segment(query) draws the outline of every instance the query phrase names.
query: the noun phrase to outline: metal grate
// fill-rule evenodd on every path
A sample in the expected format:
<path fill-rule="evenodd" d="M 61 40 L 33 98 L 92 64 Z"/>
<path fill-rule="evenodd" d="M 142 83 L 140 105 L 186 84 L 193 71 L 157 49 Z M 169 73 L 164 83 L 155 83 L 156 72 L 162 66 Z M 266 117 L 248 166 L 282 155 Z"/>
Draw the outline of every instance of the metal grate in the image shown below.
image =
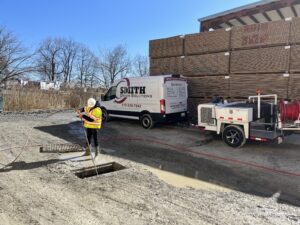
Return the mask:
<path fill-rule="evenodd" d="M 1 91 L 0 93 L 0 113 L 3 109 L 3 96 L 1 96 Z"/>
<path fill-rule="evenodd" d="M 212 108 L 207 108 L 203 107 L 205 108 L 201 108 L 201 123 L 214 124 L 214 119 L 212 117 Z"/>
<path fill-rule="evenodd" d="M 43 153 L 63 153 L 76 152 L 80 152 L 84 151 L 84 148 L 78 144 L 50 144 L 52 145 L 48 145 L 40 147 L 40 152 Z"/>

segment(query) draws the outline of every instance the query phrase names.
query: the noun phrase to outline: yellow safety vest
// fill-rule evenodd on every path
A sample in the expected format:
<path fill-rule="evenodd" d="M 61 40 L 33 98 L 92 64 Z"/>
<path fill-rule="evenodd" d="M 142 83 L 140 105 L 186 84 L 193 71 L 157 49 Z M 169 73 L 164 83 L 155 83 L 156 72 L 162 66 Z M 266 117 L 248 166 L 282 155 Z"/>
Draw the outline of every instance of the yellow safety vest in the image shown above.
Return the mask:
<path fill-rule="evenodd" d="M 102 112 L 101 108 L 97 107 L 97 108 L 91 110 L 91 108 L 89 107 L 85 107 L 84 109 L 85 115 L 89 117 L 95 121 L 91 122 L 84 119 L 84 127 L 87 128 L 95 129 L 99 129 L 101 128 L 102 120 Z"/>

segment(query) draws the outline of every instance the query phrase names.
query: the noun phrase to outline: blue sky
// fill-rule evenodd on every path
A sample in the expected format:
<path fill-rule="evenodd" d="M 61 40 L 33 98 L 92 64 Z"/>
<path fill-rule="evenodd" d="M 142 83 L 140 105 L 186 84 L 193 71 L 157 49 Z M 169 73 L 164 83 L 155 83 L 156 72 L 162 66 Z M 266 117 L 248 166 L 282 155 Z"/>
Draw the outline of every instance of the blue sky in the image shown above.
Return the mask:
<path fill-rule="evenodd" d="M 148 41 L 151 39 L 161 38 L 181 34 L 194 33 L 199 31 L 199 27 L 198 18 L 254 2 L 253 0 L 212 0 L 208 1 L 192 0 L 85 0 L 22 0 L 0 0 L 0 26 L 4 26 L 11 31 L 15 33 L 20 40 L 29 48 L 35 48 L 41 40 L 47 37 L 70 37 L 79 42 L 86 44 L 97 53 L 98 48 L 111 48 L 119 44 L 124 44 L 127 48 L 130 55 L 141 54 L 148 55 Z"/>

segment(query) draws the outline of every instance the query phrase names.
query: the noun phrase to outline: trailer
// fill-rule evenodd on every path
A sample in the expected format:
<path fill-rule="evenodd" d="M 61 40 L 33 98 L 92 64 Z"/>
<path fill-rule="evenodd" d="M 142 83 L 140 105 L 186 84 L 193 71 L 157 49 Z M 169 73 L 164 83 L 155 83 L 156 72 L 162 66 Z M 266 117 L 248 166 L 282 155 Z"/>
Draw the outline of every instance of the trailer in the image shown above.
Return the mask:
<path fill-rule="evenodd" d="M 276 94 L 267 95 L 263 95 L 258 91 L 257 96 L 249 96 L 248 100 L 243 102 L 238 102 L 226 103 L 222 102 L 203 104 L 198 105 L 198 126 L 203 130 L 215 132 L 222 136 L 223 141 L 228 145 L 235 148 L 241 147 L 245 144 L 247 140 L 252 140 L 264 142 L 275 141 L 279 144 L 284 141 L 284 137 L 293 133 L 300 131 L 300 101 L 289 103 L 282 100 L 278 102 L 278 98 Z"/>

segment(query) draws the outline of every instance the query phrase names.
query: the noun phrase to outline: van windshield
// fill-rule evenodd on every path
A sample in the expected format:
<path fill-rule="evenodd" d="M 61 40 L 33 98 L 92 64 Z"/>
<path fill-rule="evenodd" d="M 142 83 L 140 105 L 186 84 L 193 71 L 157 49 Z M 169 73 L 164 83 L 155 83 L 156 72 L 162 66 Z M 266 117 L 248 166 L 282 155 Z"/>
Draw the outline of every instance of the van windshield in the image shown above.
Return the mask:
<path fill-rule="evenodd" d="M 104 97 L 104 101 L 107 101 L 112 100 L 116 98 L 116 87 L 114 86 L 110 88 L 107 92 Z"/>

